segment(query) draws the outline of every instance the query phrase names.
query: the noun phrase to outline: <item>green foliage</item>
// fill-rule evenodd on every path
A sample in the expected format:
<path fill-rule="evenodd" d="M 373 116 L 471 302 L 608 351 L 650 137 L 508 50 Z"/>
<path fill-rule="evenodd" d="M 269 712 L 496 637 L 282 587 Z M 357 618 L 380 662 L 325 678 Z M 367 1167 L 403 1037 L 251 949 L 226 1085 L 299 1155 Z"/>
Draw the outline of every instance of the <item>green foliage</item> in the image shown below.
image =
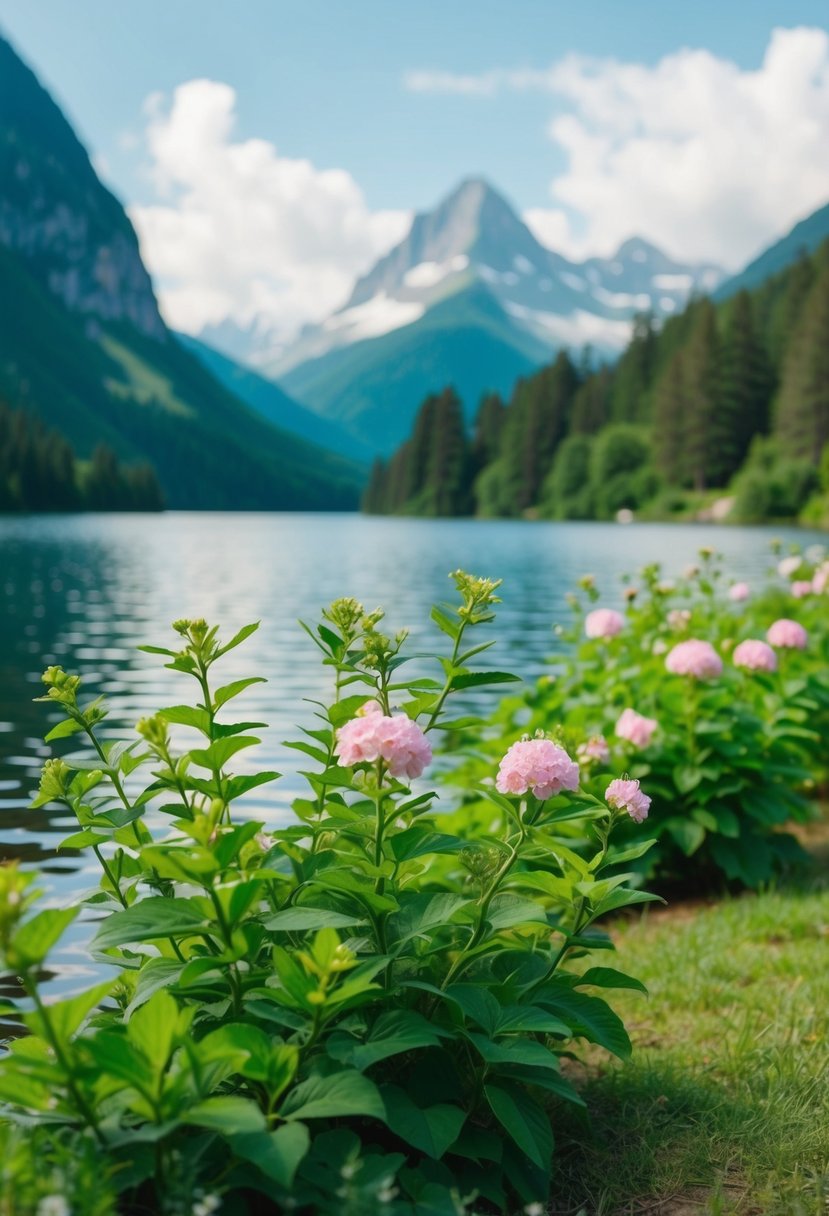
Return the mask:
<path fill-rule="evenodd" d="M 650 898 L 608 872 L 611 843 L 625 814 L 608 806 L 590 784 L 546 798 L 498 794 L 490 782 L 457 799 L 440 765 L 441 813 L 433 808 L 439 790 L 415 781 L 431 758 L 428 739 L 454 740 L 476 720 L 450 714 L 456 693 L 512 682 L 511 674 L 476 667 L 498 600 L 498 583 L 455 571 L 456 601 L 431 611 L 442 648 L 408 675 L 405 631 L 386 635 L 381 611 L 368 613 L 353 599 L 337 599 L 306 632 L 334 677 L 335 700 L 317 706 L 316 722 L 289 744 L 307 756 L 307 791 L 294 802 L 294 822 L 273 832 L 244 814 L 244 794 L 279 774 L 251 769 L 260 724 L 225 717 L 259 676 L 220 683 L 214 666 L 257 629 L 251 624 L 226 642 L 203 620 L 177 620 L 173 645 L 143 648 L 194 682 L 196 697 L 140 720 L 133 741 L 111 736 L 102 699 L 86 703 L 80 679 L 53 666 L 44 673 L 44 703 L 60 713 L 49 737 L 71 740 L 69 754 L 46 762 L 35 805 L 60 804 L 78 821 L 64 847 L 91 850 L 102 870 L 100 887 L 71 907 L 37 909 L 35 879 L 12 865 L 0 868 L 0 958 L 26 995 L 3 1009 L 26 1029 L 0 1060 L 0 1096 L 21 1212 L 33 1212 L 51 1178 L 69 1195 L 93 1158 L 98 1164 L 86 1212 L 207 1211 L 340 1213 L 464 1215 L 478 1201 L 501 1213 L 547 1199 L 554 1149 L 549 1101 L 581 1102 L 560 1069 L 560 1058 L 585 1041 L 625 1059 L 631 1049 L 624 1027 L 604 999 L 606 990 L 638 984 L 612 968 L 571 963 L 611 944 L 595 923 L 609 911 Z M 50 952 L 83 906 L 95 914 L 94 958 L 111 973 L 99 986 L 47 1005 L 37 983 Z M 34 1125 L 37 1167 L 11 1128 Z M 65 1144 L 72 1144 L 74 1175 L 62 1165 Z"/>
<path fill-rule="evenodd" d="M 441 506 L 450 513 L 495 516 L 543 515 L 554 518 L 607 518 L 623 507 L 643 511 L 651 518 L 671 511 L 670 503 L 687 491 L 702 505 L 705 492 L 734 483 L 740 517 L 751 520 L 806 515 L 811 522 L 822 523 L 829 515 L 825 499 L 814 496 L 814 470 L 829 439 L 829 372 L 825 339 L 829 302 L 829 247 L 823 246 L 749 293 L 744 290 L 718 304 L 699 297 L 656 330 L 650 316 L 637 317 L 630 344 L 613 367 L 592 368 L 587 357 L 576 368 L 565 351 L 554 362 L 517 382 L 506 408 L 495 393 L 482 401 L 472 438 L 466 438 L 466 459 L 449 462 L 449 488 Z M 366 510 L 434 514 L 435 491 L 424 491 L 425 475 L 412 479 L 411 468 L 420 468 L 437 424 L 432 396 L 422 406 L 412 437 L 384 464 L 376 465 L 365 500 Z M 639 444 L 628 443 L 630 460 L 615 461 L 610 481 L 596 470 L 606 448 L 621 450 L 621 436 L 635 434 Z M 772 431 L 779 455 L 780 467 L 756 460 L 757 441 Z M 593 440 L 590 475 L 586 469 L 588 441 Z"/>
<path fill-rule="evenodd" d="M 163 506 L 161 493 L 155 474 L 148 465 L 122 466 L 109 448 L 102 444 L 97 446 L 90 465 L 79 464 L 68 442 L 55 432 L 46 430 L 40 422 L 21 410 L 12 410 L 0 402 L 0 511 L 133 510 L 159 510 Z"/>
<path fill-rule="evenodd" d="M 584 610 L 600 597 L 594 578 L 584 579 L 580 596 L 573 596 L 574 626 L 563 634 L 570 646 L 555 662 L 554 675 L 501 707 L 498 739 L 553 722 L 565 722 L 563 739 L 569 751 L 581 754 L 588 771 L 639 780 L 651 799 L 647 831 L 657 842 L 647 855 L 623 854 L 616 861 L 646 875 L 696 892 L 728 882 L 753 887 L 767 882 L 803 855 L 786 825 L 807 820 L 813 815 L 810 792 L 825 775 L 824 731 L 829 707 L 829 689 L 823 657 L 827 643 L 824 594 L 798 599 L 776 587 L 737 605 L 727 598 L 720 563 L 710 550 L 703 550 L 699 564 L 677 584 L 665 582 L 657 566 L 646 567 L 628 590 L 628 605 L 619 634 L 606 638 L 585 638 Z M 779 650 L 775 672 L 749 671 L 735 667 L 731 657 L 741 639 L 764 639 L 769 626 L 780 616 L 802 620 L 809 630 L 808 650 Z M 702 638 L 714 645 L 725 663 L 721 676 L 708 680 L 670 674 L 665 657 L 678 642 Z M 619 721 L 624 710 L 632 710 L 657 724 L 649 739 L 631 742 Z M 592 760 L 583 750 L 591 739 L 600 741 L 599 752 Z M 815 574 L 814 564 L 804 560 L 795 577 Z M 463 773 L 470 782 L 482 771 L 474 762 Z"/>

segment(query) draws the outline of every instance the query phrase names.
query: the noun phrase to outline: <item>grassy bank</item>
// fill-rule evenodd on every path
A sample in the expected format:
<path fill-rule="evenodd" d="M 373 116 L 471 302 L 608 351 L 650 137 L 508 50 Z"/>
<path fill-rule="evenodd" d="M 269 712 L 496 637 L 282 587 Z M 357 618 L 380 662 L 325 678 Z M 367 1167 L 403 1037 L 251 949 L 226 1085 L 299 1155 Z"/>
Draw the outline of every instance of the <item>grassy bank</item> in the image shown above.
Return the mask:
<path fill-rule="evenodd" d="M 581 1073 L 582 1091 L 590 1113 L 581 1138 L 560 1142 L 559 1166 L 550 1211 L 557 1216 L 688 1216 L 706 1213 L 716 1216 L 825 1216 L 829 1202 L 829 891 L 826 880 L 816 876 L 799 887 L 746 896 L 708 906 L 677 906 L 621 927 L 617 936 L 628 970 L 648 984 L 650 999 L 631 993 L 614 1003 L 633 1033 L 633 1063 L 620 1067 L 597 1060 Z"/>

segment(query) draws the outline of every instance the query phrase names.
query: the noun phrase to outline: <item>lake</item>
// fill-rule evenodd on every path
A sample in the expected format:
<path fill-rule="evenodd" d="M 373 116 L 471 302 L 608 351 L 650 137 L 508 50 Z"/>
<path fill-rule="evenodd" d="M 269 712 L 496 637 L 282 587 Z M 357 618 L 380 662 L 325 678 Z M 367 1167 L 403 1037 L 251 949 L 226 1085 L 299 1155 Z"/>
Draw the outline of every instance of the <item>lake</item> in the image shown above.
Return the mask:
<path fill-rule="evenodd" d="M 274 824 L 288 820 L 302 758 L 280 742 L 296 736 L 295 720 L 311 723 L 312 707 L 302 702 L 328 693 L 328 674 L 296 620 L 317 621 L 321 607 L 339 595 L 353 595 L 368 607 L 385 606 L 389 631 L 410 627 L 414 652 L 438 634 L 427 618 L 432 601 L 453 596 L 447 573 L 457 567 L 504 580 L 494 660 L 525 678 L 537 677 L 554 646 L 553 626 L 570 618 L 564 597 L 582 573 L 596 574 L 608 605 L 621 601 L 619 576 L 652 561 L 663 562 L 667 575 L 678 575 L 705 544 L 724 552 L 732 576 L 758 581 L 769 568 L 771 538 L 824 541 L 826 536 L 792 529 L 745 529 L 720 526 L 393 519 L 344 515 L 169 513 L 161 515 L 0 516 L 0 855 L 43 868 L 47 898 L 59 902 L 97 881 L 97 864 L 75 854 L 56 856 L 56 845 L 75 823 L 57 810 L 27 810 L 43 758 L 51 753 L 41 740 L 54 716 L 47 705 L 34 705 L 44 667 L 55 663 L 82 675 L 89 698 L 104 692 L 111 704 L 110 728 L 132 727 L 139 716 L 189 697 L 189 680 L 164 669 L 160 657 L 137 653 L 139 643 L 173 644 L 172 620 L 197 615 L 221 625 L 225 638 L 246 622 L 261 619 L 262 629 L 221 663 L 222 681 L 263 673 L 269 680 L 244 694 L 245 717 L 271 724 L 253 761 L 257 768 L 278 768 L 284 779 L 251 795 L 249 813 Z M 85 927 L 77 925 L 59 958 L 58 973 L 65 987 L 86 982 Z"/>

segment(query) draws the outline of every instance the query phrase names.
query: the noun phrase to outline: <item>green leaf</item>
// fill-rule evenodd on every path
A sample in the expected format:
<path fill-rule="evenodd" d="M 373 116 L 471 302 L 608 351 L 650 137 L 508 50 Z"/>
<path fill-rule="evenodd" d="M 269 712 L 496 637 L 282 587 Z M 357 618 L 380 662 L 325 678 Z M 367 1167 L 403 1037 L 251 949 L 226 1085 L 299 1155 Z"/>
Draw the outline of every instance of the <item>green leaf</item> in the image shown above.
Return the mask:
<path fill-rule="evenodd" d="M 46 742 L 68 737 L 84 729 L 83 724 L 73 719 L 66 719 L 55 726 L 45 735 L 44 740 Z"/>
<path fill-rule="evenodd" d="M 448 615 L 445 611 L 435 604 L 430 611 L 430 618 L 438 627 L 443 633 L 450 637 L 453 641 L 456 640 L 461 627 L 461 623 L 459 619 Z"/>
<path fill-rule="evenodd" d="M 58 1038 L 65 1043 L 73 1036 L 89 1013 L 108 995 L 114 985 L 115 980 L 109 980 L 68 999 L 52 1003 L 48 1007 L 49 1022 Z M 26 1021 L 41 1037 L 45 1037 L 42 1019 L 38 1010 L 26 1015 Z"/>
<path fill-rule="evenodd" d="M 402 894 L 400 910 L 389 919 L 388 924 L 391 939 L 399 945 L 404 944 L 420 934 L 426 933 L 435 927 L 448 925 L 459 910 L 471 902 L 463 896 L 449 893 L 430 894 L 426 892 Z"/>
<path fill-rule="evenodd" d="M 577 986 L 589 985 L 611 989 L 630 989 L 648 995 L 648 991 L 644 984 L 639 980 L 613 968 L 603 967 L 591 967 L 582 974 L 576 981 Z"/>
<path fill-rule="evenodd" d="M 262 741 L 254 736 L 234 736 L 217 740 L 205 749 L 195 749 L 189 753 L 193 763 L 199 767 L 207 769 L 213 772 L 218 772 L 235 755 L 242 750 L 258 744 Z"/>
<path fill-rule="evenodd" d="M 132 999 L 123 1014 L 124 1023 L 128 1023 L 135 1010 L 148 1001 L 155 992 L 168 987 L 177 981 L 186 965 L 179 960 L 159 957 L 148 960 L 140 970 Z"/>
<path fill-rule="evenodd" d="M 197 935 L 209 929 L 210 923 L 194 903 L 188 900 L 158 896 L 147 898 L 122 911 L 113 913 L 100 925 L 92 944 L 94 949 L 101 950 L 131 943 L 164 938 Z"/>
<path fill-rule="evenodd" d="M 520 682 L 520 677 L 510 673 L 500 671 L 463 672 L 452 676 L 451 685 L 453 690 L 463 689 L 495 684 L 502 684 L 510 682 Z"/>
<path fill-rule="evenodd" d="M 523 1153 L 538 1167 L 547 1170 L 553 1152 L 553 1137 L 549 1119 L 541 1107 L 520 1088 L 506 1083 L 490 1084 L 484 1087 L 486 1098 L 494 1115 L 509 1136 Z"/>
<path fill-rule="evenodd" d="M 271 1133 L 249 1133 L 229 1136 L 230 1147 L 237 1156 L 256 1165 L 261 1172 L 288 1191 L 292 1188 L 298 1166 L 306 1155 L 310 1145 L 310 1136 L 306 1126 L 298 1121 L 283 1125 Z"/>
<path fill-rule="evenodd" d="M 385 1116 L 384 1104 L 374 1083 L 357 1071 L 344 1070 L 328 1076 L 313 1076 L 297 1085 L 288 1095 L 279 1113 L 283 1119 L 293 1121 L 314 1118 L 328 1118 L 361 1115 L 383 1120 Z"/>
<path fill-rule="evenodd" d="M 549 1009 L 569 1024 L 574 1035 L 582 1037 L 604 1048 L 622 1059 L 630 1058 L 631 1044 L 626 1030 L 620 1018 L 602 998 L 580 992 L 553 981 L 535 992 L 533 998 L 535 1003 Z"/>
<path fill-rule="evenodd" d="M 467 842 L 456 836 L 434 831 L 426 827 L 414 826 L 397 833 L 389 838 L 389 846 L 396 861 L 404 861 L 428 854 L 449 853 L 459 851 L 466 847 Z"/>
<path fill-rule="evenodd" d="M 17 929 L 13 939 L 15 951 L 27 966 L 42 962 L 68 926 L 76 917 L 79 911 L 78 906 L 61 909 L 45 909 L 37 913 Z"/>
<path fill-rule="evenodd" d="M 258 1106 L 252 1101 L 236 1096 L 215 1096 L 187 1108 L 182 1117 L 183 1122 L 218 1132 L 228 1137 L 263 1132 L 267 1129 L 265 1118 Z"/>
<path fill-rule="evenodd" d="M 345 928 L 365 923 L 365 918 L 349 915 L 329 909 L 296 905 L 277 913 L 265 922 L 265 928 L 272 931 L 287 932 L 299 932 L 324 928 Z"/>
<path fill-rule="evenodd" d="M 487 921 L 494 932 L 529 923 L 546 923 L 546 913 L 539 903 L 510 894 L 503 894 L 495 897 L 490 905 L 487 915 Z"/>
<path fill-rule="evenodd" d="M 704 778 L 705 774 L 703 770 L 697 766 L 687 765 L 677 765 L 673 771 L 674 781 L 680 793 L 688 793 L 697 787 Z"/>
<path fill-rule="evenodd" d="M 407 1144 L 435 1159 L 440 1159 L 459 1136 L 466 1119 L 466 1113 L 457 1106 L 446 1104 L 437 1104 L 427 1108 L 418 1107 L 404 1090 L 394 1085 L 384 1085 L 382 1092 L 385 1109 L 385 1121 L 392 1132 Z"/>
<path fill-rule="evenodd" d="M 501 1008 L 500 1004 L 489 988 L 482 985 L 464 984 L 452 984 L 446 989 L 446 994 L 458 1003 L 467 1017 L 489 1034 L 494 1034 L 501 1015 Z"/>
<path fill-rule="evenodd" d="M 159 715 L 167 721 L 174 724 L 193 728 L 198 730 L 209 738 L 210 734 L 210 717 L 206 710 L 185 705 L 176 705 L 161 710 Z"/>
<path fill-rule="evenodd" d="M 664 826 L 686 856 L 692 855 L 704 841 L 706 834 L 705 828 L 699 823 L 691 819 L 672 818 L 666 821 Z"/>
<path fill-rule="evenodd" d="M 213 695 L 213 701 L 216 710 L 254 684 L 267 682 L 265 677 L 257 676 L 234 681 L 217 689 Z"/>
<path fill-rule="evenodd" d="M 378 1017 L 363 1044 L 349 1035 L 329 1040 L 328 1054 L 362 1071 L 383 1060 L 402 1053 L 420 1048 L 438 1045 L 442 1039 L 430 1022 L 414 1011 L 402 1010 L 390 1010 Z"/>
<path fill-rule="evenodd" d="M 240 644 L 258 630 L 260 622 L 255 622 L 242 627 L 231 639 L 231 640 L 219 649 L 216 654 L 216 659 L 225 654 Z"/>
<path fill-rule="evenodd" d="M 223 786 L 225 797 L 228 802 L 235 800 L 251 790 L 265 784 L 278 779 L 282 775 L 275 771 L 267 771 L 255 774 L 236 775 L 224 781 Z"/>
<path fill-rule="evenodd" d="M 127 1033 L 130 1043 L 149 1060 L 155 1072 L 160 1073 L 165 1067 L 171 1054 L 176 1034 L 179 1008 L 174 1000 L 165 989 L 155 991 L 148 1001 L 135 1011 L 127 1026 Z"/>

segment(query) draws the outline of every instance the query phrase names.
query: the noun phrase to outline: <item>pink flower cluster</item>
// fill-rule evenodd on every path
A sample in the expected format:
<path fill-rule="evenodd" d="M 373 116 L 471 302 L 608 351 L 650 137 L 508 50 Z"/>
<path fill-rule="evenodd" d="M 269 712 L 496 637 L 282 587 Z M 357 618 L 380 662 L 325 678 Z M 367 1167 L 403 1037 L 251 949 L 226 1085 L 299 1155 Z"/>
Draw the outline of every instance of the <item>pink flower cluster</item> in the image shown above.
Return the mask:
<path fill-rule="evenodd" d="M 640 823 L 647 819 L 651 798 L 642 792 L 638 780 L 630 779 L 615 779 L 608 786 L 605 795 L 605 800 L 611 808 L 626 811 L 636 823 Z"/>
<path fill-rule="evenodd" d="M 626 708 L 620 716 L 615 726 L 615 734 L 619 737 L 629 741 L 637 748 L 646 748 L 650 743 L 652 736 L 658 725 L 657 721 L 640 714 L 632 708 Z"/>
<path fill-rule="evenodd" d="M 680 632 L 687 628 L 691 620 L 691 610 L 676 608 L 669 611 L 667 618 L 668 625 L 673 630 Z"/>
<path fill-rule="evenodd" d="M 744 582 L 737 582 L 730 587 L 728 591 L 728 598 L 733 602 L 742 602 L 746 600 L 750 597 L 751 591 L 748 583 Z"/>
<path fill-rule="evenodd" d="M 795 573 L 799 571 L 803 561 L 800 555 L 790 555 L 780 560 L 777 569 L 781 577 L 788 578 L 792 578 Z"/>
<path fill-rule="evenodd" d="M 602 735 L 591 737 L 577 747 L 577 759 L 583 763 L 594 761 L 605 764 L 610 758 L 610 747 Z"/>
<path fill-rule="evenodd" d="M 805 650 L 808 640 L 807 631 L 798 622 L 785 618 L 781 618 L 774 622 L 768 630 L 766 636 L 769 643 L 776 648 Z"/>
<path fill-rule="evenodd" d="M 585 618 L 585 635 L 591 639 L 607 639 L 617 636 L 624 627 L 624 618 L 619 612 L 613 609 L 602 608 L 591 611 Z"/>
<path fill-rule="evenodd" d="M 751 671 L 774 672 L 777 668 L 777 657 L 773 649 L 765 641 L 754 639 L 748 639 L 738 644 L 733 653 L 733 662 L 736 667 Z"/>
<path fill-rule="evenodd" d="M 579 766 L 562 747 L 547 739 L 538 738 L 522 740 L 515 743 L 509 748 L 501 761 L 496 780 L 496 789 L 503 794 L 522 795 L 530 791 L 538 798 L 543 800 L 552 797 L 565 790 L 574 791 L 579 787 Z"/>
<path fill-rule="evenodd" d="M 343 765 L 349 767 L 363 763 L 373 763 L 382 758 L 393 776 L 413 779 L 420 776 L 432 759 L 431 748 L 421 728 L 405 714 L 384 715 L 380 706 L 373 703 L 363 708 L 363 714 L 344 724 L 337 732 L 336 754 Z"/>
<path fill-rule="evenodd" d="M 722 660 L 709 642 L 696 639 L 690 639 L 677 645 L 666 655 L 666 669 L 673 674 L 686 675 L 699 679 L 709 679 L 719 676 L 723 669 Z"/>
<path fill-rule="evenodd" d="M 796 580 L 791 583 L 791 592 L 794 598 L 804 598 L 812 594 L 814 590 L 812 579 Z"/>

